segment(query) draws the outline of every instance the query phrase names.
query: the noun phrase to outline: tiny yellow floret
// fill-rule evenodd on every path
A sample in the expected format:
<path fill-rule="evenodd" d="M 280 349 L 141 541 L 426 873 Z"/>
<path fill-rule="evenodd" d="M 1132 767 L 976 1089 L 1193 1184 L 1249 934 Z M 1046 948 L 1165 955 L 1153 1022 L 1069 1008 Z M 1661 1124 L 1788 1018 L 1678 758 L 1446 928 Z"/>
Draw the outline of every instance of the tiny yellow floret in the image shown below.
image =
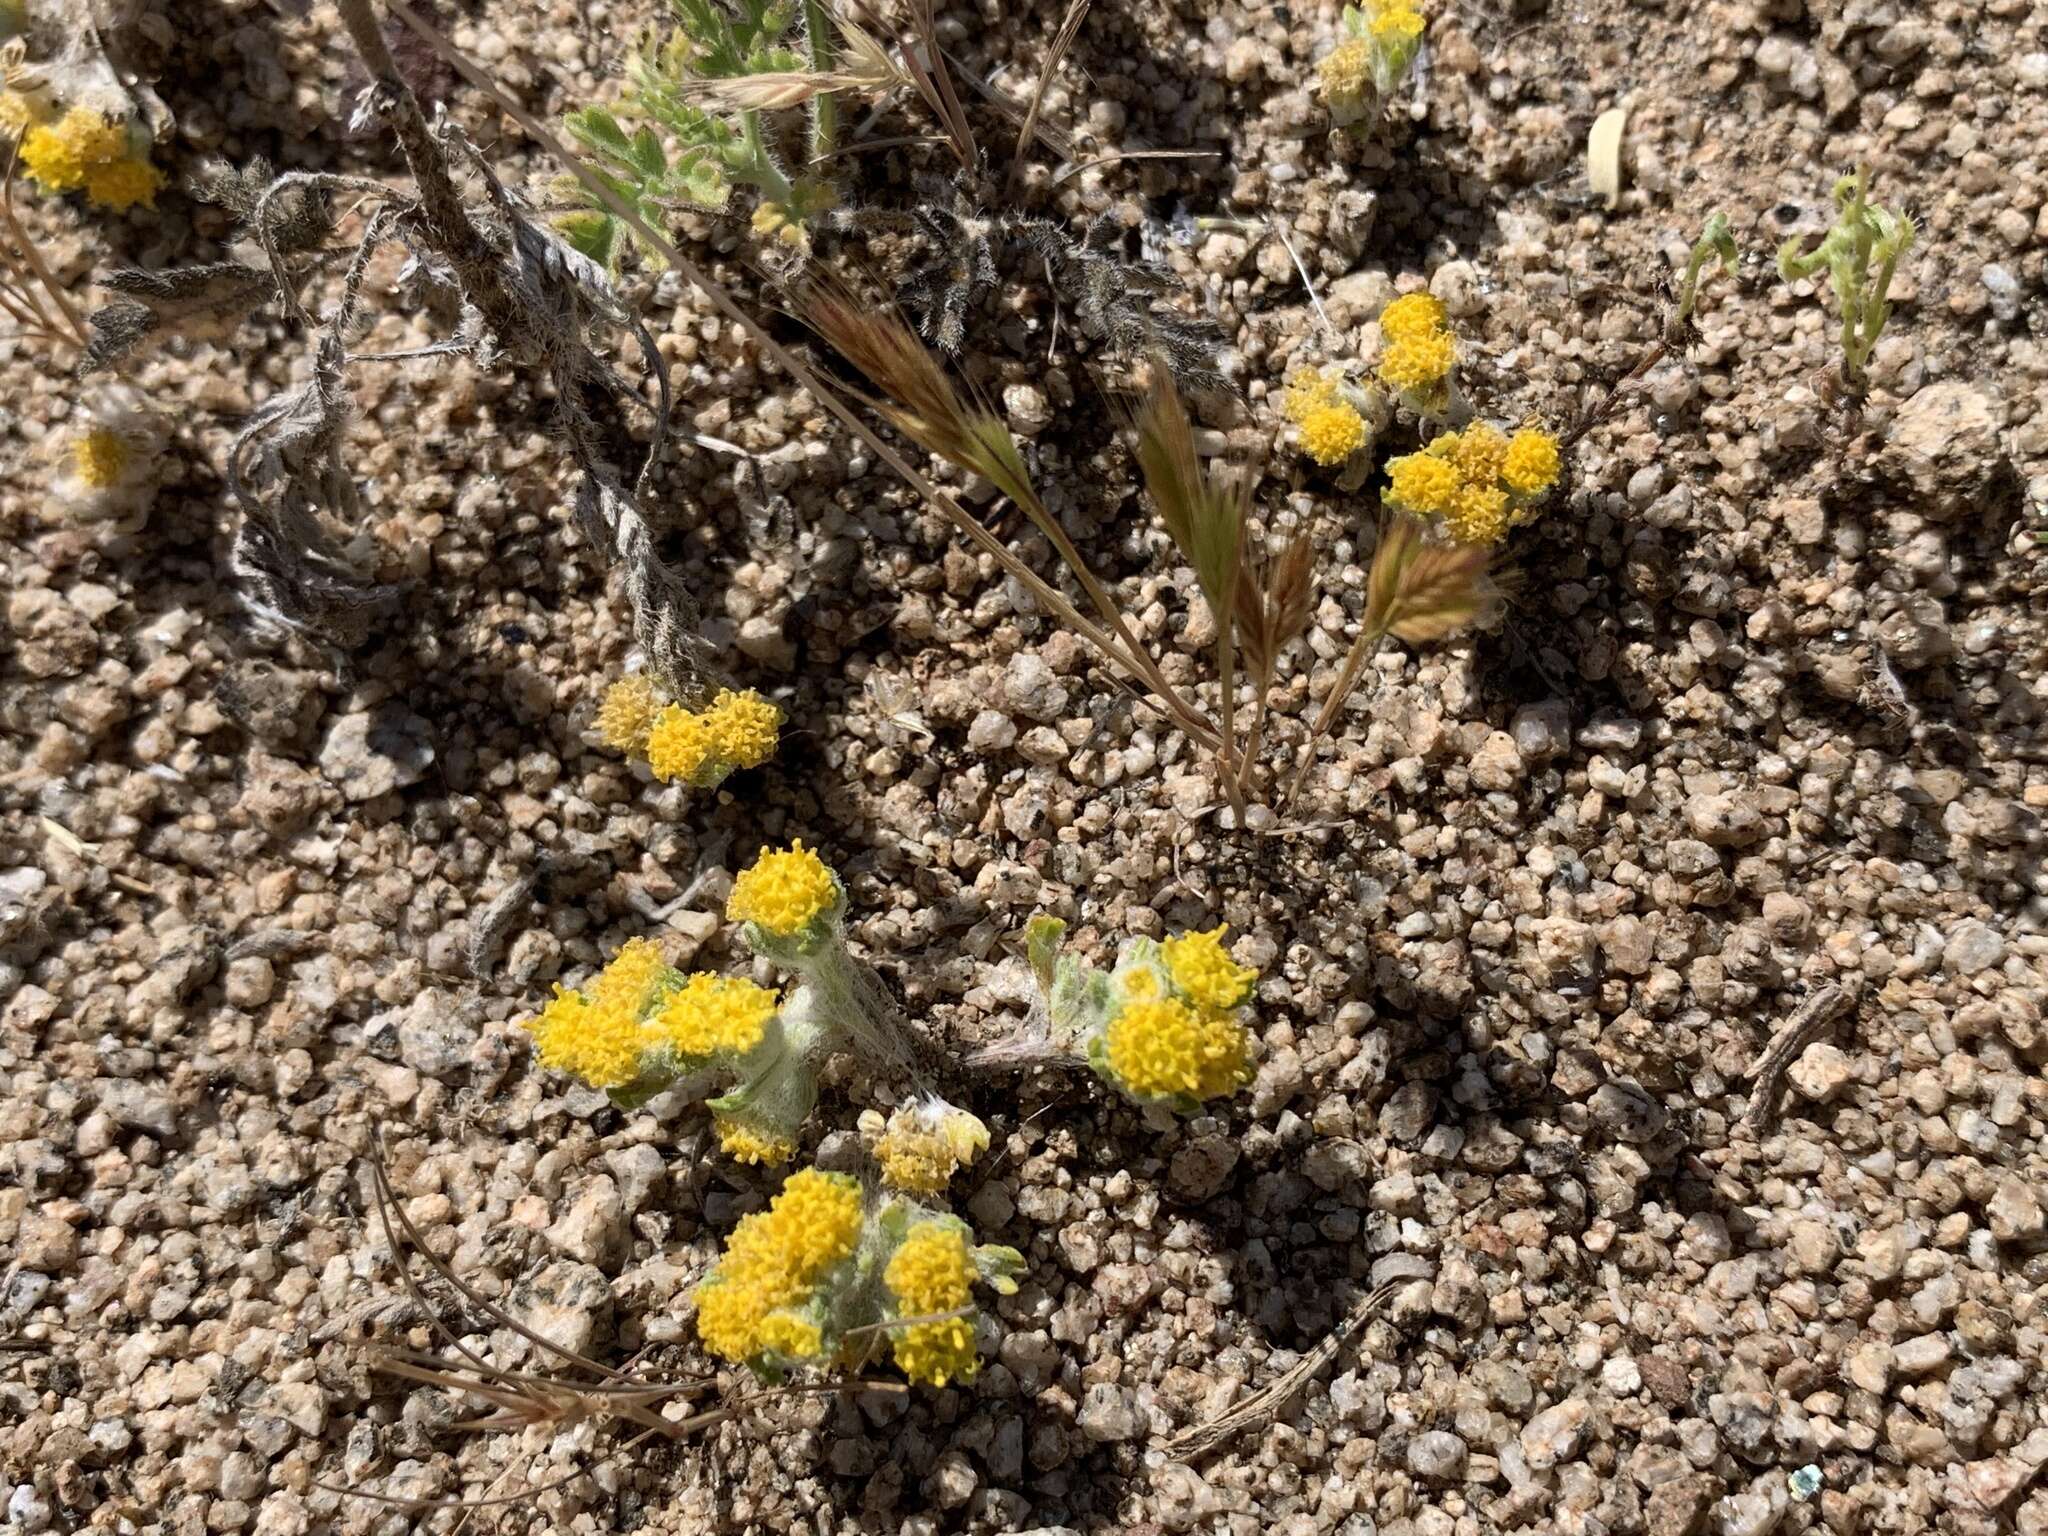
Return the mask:
<path fill-rule="evenodd" d="M 1375 6 L 1370 25 L 1371 36 L 1383 43 L 1412 43 L 1420 38 L 1424 29 L 1424 18 L 1408 5 L 1397 0 L 1396 3 Z"/>
<path fill-rule="evenodd" d="M 698 1333 L 709 1352 L 739 1363 L 800 1339 L 786 1326 L 769 1322 L 771 1315 L 785 1308 L 801 1308 L 825 1273 L 853 1252 L 862 1220 L 860 1185 L 851 1176 L 806 1169 L 792 1175 L 766 1211 L 748 1216 L 736 1226 L 713 1273 L 695 1289 Z"/>
<path fill-rule="evenodd" d="M 670 704 L 661 710 L 650 726 L 646 742 L 647 757 L 654 775 L 665 783 L 680 780 L 693 783 L 704 777 L 718 757 L 716 745 L 701 716 L 676 704 Z"/>
<path fill-rule="evenodd" d="M 640 1059 L 649 1039 L 636 1015 L 615 1003 L 600 1003 L 557 985 L 555 997 L 527 1027 L 535 1041 L 538 1057 L 543 1067 L 570 1073 L 596 1089 L 623 1087 L 638 1075 Z"/>
<path fill-rule="evenodd" d="M 1234 1090 L 1250 1077 L 1249 1040 L 1243 1028 L 1227 1015 L 1199 1009 L 1177 999 L 1128 1004 L 1107 1026 L 1105 1040 L 1108 1067 L 1114 1076 L 1140 1098 L 1210 1099 Z"/>
<path fill-rule="evenodd" d="M 1379 321 L 1382 337 L 1389 343 L 1433 334 L 1445 330 L 1446 313 L 1442 303 L 1426 292 L 1415 292 L 1394 299 L 1382 310 Z"/>
<path fill-rule="evenodd" d="M 793 1139 L 733 1116 L 714 1114 L 714 1122 L 722 1151 L 737 1163 L 777 1167 L 787 1162 L 795 1155 L 796 1145 Z"/>
<path fill-rule="evenodd" d="M 624 943 L 589 985 L 588 990 L 593 1002 L 620 1006 L 637 1015 L 644 1010 L 652 988 L 673 975 L 656 943 L 646 938 L 633 938 Z"/>
<path fill-rule="evenodd" d="M 1461 489 L 1462 480 L 1455 465 L 1443 457 L 1422 451 L 1389 460 L 1389 499 L 1408 510 L 1423 515 L 1441 515 L 1447 512 Z"/>
<path fill-rule="evenodd" d="M 156 194 L 163 185 L 163 177 L 147 160 L 139 158 L 123 158 L 90 168 L 84 177 L 87 198 L 95 205 L 113 212 L 122 212 L 137 205 L 154 209 Z"/>
<path fill-rule="evenodd" d="M 1558 479 L 1561 469 L 1559 443 L 1551 434 L 1535 429 L 1524 429 L 1515 433 L 1507 446 L 1499 476 L 1513 494 L 1524 497 L 1538 495 L 1549 489 Z"/>
<path fill-rule="evenodd" d="M 133 461 L 133 454 L 125 438 L 117 431 L 103 426 L 93 428 L 80 436 L 72 446 L 73 469 L 80 482 L 93 490 L 109 490 L 121 482 Z"/>
<path fill-rule="evenodd" d="M 774 753 L 783 717 L 781 709 L 754 691 L 721 690 L 702 719 L 715 747 L 733 766 L 744 769 L 758 766 Z"/>
<path fill-rule="evenodd" d="M 607 746 L 639 756 L 646 753 L 650 730 L 664 705 L 651 679 L 644 673 L 633 673 L 621 678 L 607 688 L 595 719 L 599 733 Z"/>
<path fill-rule="evenodd" d="M 935 1194 L 943 1190 L 954 1173 L 985 1150 L 990 1142 L 987 1127 L 979 1118 L 934 1096 L 897 1108 L 874 1144 L 874 1154 L 886 1184 L 916 1194 Z"/>
<path fill-rule="evenodd" d="M 668 994 L 652 1018 L 657 1033 L 678 1055 L 698 1061 L 719 1054 L 741 1057 L 758 1047 L 777 1008 L 777 993 L 745 979 L 701 972 L 691 974 L 681 986 Z"/>
<path fill-rule="evenodd" d="M 834 910 L 840 901 L 840 886 L 835 874 L 798 839 L 788 850 L 766 852 L 735 880 L 726 911 L 730 921 L 754 923 L 776 937 L 794 937 Z"/>
<path fill-rule="evenodd" d="M 822 1352 L 822 1335 L 817 1323 L 795 1312 L 777 1311 L 763 1319 L 757 1333 L 759 1350 L 775 1353 L 790 1359 L 805 1360 L 816 1359 Z"/>
<path fill-rule="evenodd" d="M 1363 38 L 1351 38 L 1340 44 L 1318 63 L 1318 72 L 1321 88 L 1325 95 L 1340 100 L 1361 98 L 1369 87 L 1373 77 L 1371 44 Z"/>
<path fill-rule="evenodd" d="M 912 1227 L 884 1270 L 884 1280 L 902 1317 L 928 1317 L 954 1311 L 971 1304 L 975 1268 L 965 1238 L 956 1228 L 941 1222 L 922 1222 Z M 955 1380 L 971 1380 L 979 1369 L 971 1318 L 951 1317 L 916 1323 L 892 1332 L 894 1360 L 912 1382 L 942 1387 Z"/>
<path fill-rule="evenodd" d="M 1466 484 L 1445 516 L 1445 527 L 1455 541 L 1465 544 L 1495 544 L 1505 537 L 1510 525 L 1510 507 L 1508 494 L 1497 486 Z"/>
<path fill-rule="evenodd" d="M 1447 331 L 1429 331 L 1394 340 L 1387 346 L 1378 369 L 1381 379 L 1391 387 L 1410 394 L 1424 394 L 1432 390 L 1448 376 L 1456 360 L 1455 342 Z"/>
<path fill-rule="evenodd" d="M 1326 467 L 1333 467 L 1343 463 L 1364 446 L 1367 435 L 1363 419 L 1358 411 L 1347 403 L 1340 402 L 1313 409 L 1300 424 L 1299 433 L 1303 450 L 1318 463 Z"/>
<path fill-rule="evenodd" d="M 54 191 L 73 191 L 85 185 L 89 171 L 125 156 L 130 145 L 127 127 L 90 108 L 75 105 L 58 120 L 31 128 L 23 137 L 19 154 L 24 171 L 47 189 Z"/>
<path fill-rule="evenodd" d="M 1177 990 L 1203 1008 L 1225 1010 L 1240 1006 L 1248 1000 L 1259 973 L 1256 969 L 1239 965 L 1231 960 L 1222 943 L 1226 924 L 1207 932 L 1189 932 L 1168 939 L 1159 946 L 1172 983 Z"/>
<path fill-rule="evenodd" d="M 1283 413 L 1289 421 L 1299 425 L 1314 411 L 1338 404 L 1341 399 L 1338 377 L 1307 368 L 1298 370 L 1289 380 L 1283 395 Z"/>
<path fill-rule="evenodd" d="M 1441 452 L 1453 462 L 1468 485 L 1489 487 L 1500 477 L 1507 453 L 1508 439 L 1499 429 L 1484 421 L 1473 421 L 1461 432 L 1443 434 L 1439 440 L 1443 445 L 1440 450 L 1436 441 L 1431 444 L 1431 452 Z"/>

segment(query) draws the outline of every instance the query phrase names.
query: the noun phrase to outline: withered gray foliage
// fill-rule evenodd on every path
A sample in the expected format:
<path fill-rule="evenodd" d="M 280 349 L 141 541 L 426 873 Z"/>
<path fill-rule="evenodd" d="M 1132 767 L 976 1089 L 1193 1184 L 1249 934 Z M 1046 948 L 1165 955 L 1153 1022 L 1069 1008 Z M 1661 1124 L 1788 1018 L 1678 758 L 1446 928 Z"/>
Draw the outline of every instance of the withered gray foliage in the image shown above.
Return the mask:
<path fill-rule="evenodd" d="M 342 551 L 363 523 L 362 502 L 346 457 L 351 368 L 364 362 L 469 357 L 481 367 L 505 366 L 553 385 L 555 430 L 581 472 L 575 512 L 589 539 L 623 567 L 636 633 L 656 675 L 675 697 L 694 698 L 705 685 L 696 609 L 679 575 L 660 556 L 641 500 L 671 417 L 666 369 L 651 335 L 620 299 L 603 270 L 560 240 L 498 181 L 468 138 L 444 120 L 429 127 L 408 87 L 387 69 L 361 99 L 357 119 L 395 132 L 418 190 L 353 176 L 273 172 L 265 163 L 205 170 L 193 190 L 238 215 L 241 237 L 261 248 L 266 264 L 229 261 L 164 273 L 118 272 L 106 279 L 118 299 L 95 315 L 86 368 L 104 367 L 148 339 L 227 339 L 256 308 L 275 300 L 308 331 L 313 363 L 305 383 L 271 398 L 250 417 L 230 451 L 226 479 L 242 515 L 230 559 L 246 612 L 262 634 L 311 633 L 344 645 L 358 644 L 400 593 L 360 573 Z M 399 290 L 416 303 L 439 299 L 457 316 L 452 334 L 426 347 L 395 353 L 357 351 L 363 281 L 373 254 L 393 242 L 408 253 Z M 624 412 L 645 399 L 591 344 L 606 327 L 630 333 L 657 388 L 653 442 L 631 486 L 611 451 Z M 309 312 L 303 291 L 318 274 L 344 262 L 339 294 L 322 317 Z M 368 215 L 353 245 L 336 246 L 335 193 L 355 198 Z M 464 166 L 477 190 L 459 190 L 450 163 Z"/>

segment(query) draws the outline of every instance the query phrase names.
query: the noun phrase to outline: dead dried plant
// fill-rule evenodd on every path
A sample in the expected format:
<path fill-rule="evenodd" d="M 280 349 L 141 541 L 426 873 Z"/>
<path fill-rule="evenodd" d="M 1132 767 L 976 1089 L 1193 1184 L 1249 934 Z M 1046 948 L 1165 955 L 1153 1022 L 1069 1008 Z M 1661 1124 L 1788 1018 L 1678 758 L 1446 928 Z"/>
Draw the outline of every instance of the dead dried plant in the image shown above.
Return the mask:
<path fill-rule="evenodd" d="M 0 241 L 0 309 L 15 323 L 21 334 L 43 344 L 83 352 L 89 342 L 84 322 L 42 255 L 37 242 L 22 223 L 14 204 L 14 189 L 19 150 L 18 143 L 9 149 L 5 172 L 0 174 L 0 225 L 4 225 L 4 241 Z"/>
<path fill-rule="evenodd" d="M 803 318 L 881 393 L 872 402 L 881 415 L 926 450 L 962 470 L 983 475 L 1018 506 L 1053 546 L 1100 615 L 1107 632 L 1091 624 L 1033 572 L 1026 582 L 1049 610 L 1156 695 L 1181 728 L 1210 746 L 1219 742 L 1217 732 L 1172 685 L 1132 631 L 1120 609 L 1037 492 L 1019 446 L 1002 419 L 984 405 L 964 398 L 935 356 L 895 311 L 864 304 L 841 280 L 820 271 L 799 295 L 798 309 Z M 1021 580 L 1028 569 L 986 526 L 963 511 L 951 520 Z"/>
<path fill-rule="evenodd" d="M 1071 0 L 1060 27 L 1042 65 L 1031 97 L 1021 120 L 1012 156 L 1010 186 L 1013 192 L 1021 177 L 1026 153 L 1036 134 L 1046 94 L 1059 67 L 1075 41 L 1089 8 L 1090 0 Z"/>

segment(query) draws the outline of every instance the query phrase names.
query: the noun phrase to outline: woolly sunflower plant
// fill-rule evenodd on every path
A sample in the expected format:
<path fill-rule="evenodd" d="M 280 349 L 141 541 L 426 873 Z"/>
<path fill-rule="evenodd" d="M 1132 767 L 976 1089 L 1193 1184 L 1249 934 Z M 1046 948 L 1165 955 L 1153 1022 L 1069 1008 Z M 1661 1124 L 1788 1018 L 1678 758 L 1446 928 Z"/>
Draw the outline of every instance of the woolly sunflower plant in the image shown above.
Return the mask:
<path fill-rule="evenodd" d="M 835 1365 L 859 1366 L 884 1337 L 899 1369 L 913 1383 L 940 1387 L 973 1379 L 979 1367 L 973 1290 L 978 1282 L 1009 1295 L 1024 1261 L 1015 1248 L 974 1244 L 966 1223 L 901 1196 L 865 1193 L 853 1176 L 808 1168 L 791 1175 L 766 1211 L 746 1217 L 736 1226 L 717 1264 L 695 1291 L 698 1334 L 709 1352 L 775 1382 L 794 1369 Z"/>

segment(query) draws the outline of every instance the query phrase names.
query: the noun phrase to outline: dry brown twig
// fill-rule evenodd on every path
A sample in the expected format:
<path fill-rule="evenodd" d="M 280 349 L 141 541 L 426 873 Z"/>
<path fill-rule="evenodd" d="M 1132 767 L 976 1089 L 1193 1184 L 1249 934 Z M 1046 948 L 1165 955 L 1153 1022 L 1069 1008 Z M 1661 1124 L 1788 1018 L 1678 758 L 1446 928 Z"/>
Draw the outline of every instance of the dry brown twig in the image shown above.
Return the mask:
<path fill-rule="evenodd" d="M 1036 134 L 1046 94 L 1059 67 L 1075 41 L 1089 8 L 1090 0 L 1071 0 L 1060 27 L 1040 69 L 1037 81 L 1021 121 L 1013 150 L 1008 186 L 1013 192 L 1022 176 L 1025 155 Z"/>
<path fill-rule="evenodd" d="M 1775 1129 L 1779 1116 L 1779 1101 L 1784 1075 L 1798 1055 L 1851 1007 L 1855 998 L 1848 988 L 1828 982 L 1812 993 L 1789 1015 L 1761 1054 L 1754 1069 L 1751 1100 L 1741 1124 L 1760 1135 Z"/>
<path fill-rule="evenodd" d="M 0 312 L 5 312 L 23 334 L 52 345 L 67 346 L 82 353 L 89 341 L 83 320 L 43 258 L 36 241 L 23 224 L 14 205 L 14 187 L 19 154 L 18 143 L 9 150 L 5 172 L 0 174 L 0 224 L 4 224 L 5 242 L 0 245 Z"/>
<path fill-rule="evenodd" d="M 1386 1303 L 1408 1280 L 1384 1282 L 1364 1295 L 1345 1318 L 1278 1378 L 1240 1401 L 1209 1422 L 1185 1429 L 1166 1443 L 1167 1453 L 1192 1459 L 1212 1452 L 1243 1431 L 1264 1425 L 1285 1408 L 1299 1390 L 1328 1364 L 1335 1355 L 1379 1313 Z"/>

